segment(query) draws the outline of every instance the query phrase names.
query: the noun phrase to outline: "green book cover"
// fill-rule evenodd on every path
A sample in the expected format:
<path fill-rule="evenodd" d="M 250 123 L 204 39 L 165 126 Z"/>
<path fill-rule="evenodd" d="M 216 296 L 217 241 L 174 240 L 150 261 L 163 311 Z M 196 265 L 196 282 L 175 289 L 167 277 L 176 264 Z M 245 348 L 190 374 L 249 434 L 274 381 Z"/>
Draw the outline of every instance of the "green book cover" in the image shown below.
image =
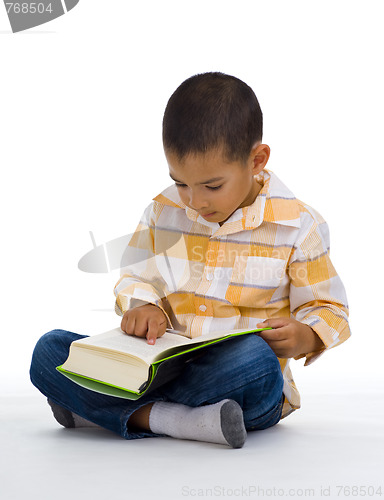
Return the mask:
<path fill-rule="evenodd" d="M 201 355 L 203 350 L 214 344 L 232 339 L 240 335 L 253 334 L 269 328 L 262 328 L 260 329 L 253 329 L 234 333 L 230 333 L 221 337 L 206 341 L 202 339 L 200 343 L 188 347 L 188 343 L 181 346 L 179 351 L 167 356 L 154 362 L 150 366 L 147 380 L 142 385 L 138 391 L 132 391 L 116 385 L 68 371 L 61 364 L 55 368 L 70 380 L 85 388 L 102 394 L 132 400 L 138 399 L 143 395 L 148 393 L 167 382 L 177 377 L 187 362 L 196 356 Z"/>

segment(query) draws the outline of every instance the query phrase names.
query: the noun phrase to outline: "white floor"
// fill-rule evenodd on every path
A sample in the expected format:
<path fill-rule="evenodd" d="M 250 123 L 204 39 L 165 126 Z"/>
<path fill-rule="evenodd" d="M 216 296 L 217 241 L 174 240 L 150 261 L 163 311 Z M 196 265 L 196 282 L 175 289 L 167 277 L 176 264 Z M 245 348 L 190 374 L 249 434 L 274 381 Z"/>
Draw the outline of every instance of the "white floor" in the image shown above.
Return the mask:
<path fill-rule="evenodd" d="M 159 438 L 127 441 L 104 429 L 64 429 L 53 418 L 43 395 L 33 390 L 22 397 L 5 396 L 0 398 L 1 407 L 0 422 L 1 453 L 0 474 L 0 499 L 5 500 L 47 500 L 90 499 L 94 500 L 142 498 L 175 499 L 193 497 L 203 498 L 222 497 L 269 498 L 292 497 L 332 498 L 357 497 L 358 487 L 369 498 L 380 498 L 378 486 L 384 496 L 384 428 L 383 423 L 384 390 L 371 390 L 353 394 L 306 394 L 301 408 L 271 429 L 250 433 L 244 447 L 237 450 L 214 444 Z"/>

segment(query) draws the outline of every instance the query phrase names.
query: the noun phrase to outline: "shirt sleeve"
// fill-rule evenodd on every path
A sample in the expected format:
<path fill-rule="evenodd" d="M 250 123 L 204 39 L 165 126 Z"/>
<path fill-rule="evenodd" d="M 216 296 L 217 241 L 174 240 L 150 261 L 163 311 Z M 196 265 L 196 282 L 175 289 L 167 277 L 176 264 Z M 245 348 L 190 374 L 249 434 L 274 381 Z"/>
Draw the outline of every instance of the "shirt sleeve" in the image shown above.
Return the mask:
<path fill-rule="evenodd" d="M 311 327 L 324 343 L 324 347 L 320 351 L 299 355 L 293 359 L 306 357 L 305 366 L 313 362 L 325 351 L 342 343 L 351 335 L 348 322 L 349 311 L 346 294 L 343 284 L 330 259 L 330 242 L 328 225 L 318 212 L 306 205 L 301 217 L 301 228 L 290 259 L 288 272 L 290 277 L 290 307 L 293 318 Z"/>
<path fill-rule="evenodd" d="M 166 284 L 157 266 L 154 246 L 155 222 L 154 203 L 151 203 L 144 212 L 136 229 L 131 238 L 122 258 L 121 275 L 113 290 L 116 298 L 115 305 L 115 312 L 122 317 L 126 311 L 145 304 L 153 304 L 159 307 L 163 311 L 167 318 L 167 328 L 173 328 L 169 315 L 169 305 L 166 298 L 167 294 Z"/>

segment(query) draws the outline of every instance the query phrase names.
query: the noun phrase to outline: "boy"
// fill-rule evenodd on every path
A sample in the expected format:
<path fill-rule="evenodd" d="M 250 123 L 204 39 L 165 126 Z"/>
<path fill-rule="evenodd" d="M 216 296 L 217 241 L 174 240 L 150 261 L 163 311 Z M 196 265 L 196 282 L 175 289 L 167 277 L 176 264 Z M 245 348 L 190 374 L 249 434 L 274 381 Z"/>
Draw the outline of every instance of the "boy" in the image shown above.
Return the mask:
<path fill-rule="evenodd" d="M 329 238 L 327 224 L 316 211 L 296 198 L 272 172 L 265 169 L 271 149 L 262 142 L 262 112 L 253 90 L 239 79 L 220 73 L 206 73 L 189 78 L 179 86 L 168 102 L 163 119 L 163 143 L 170 176 L 176 183 L 165 190 L 147 207 L 129 246 L 145 256 L 140 263 L 127 266 L 115 287 L 116 312 L 122 316 L 121 329 L 128 334 L 146 338 L 153 345 L 168 327 L 183 331 L 184 336 L 195 337 L 211 331 L 247 328 L 273 327 L 256 335 L 246 335 L 212 346 L 188 362 L 178 378 L 134 402 L 93 393 L 77 386 L 54 371 L 54 367 L 65 361 L 71 341 L 84 336 L 60 330 L 49 332 L 38 341 L 32 360 L 31 381 L 46 395 L 57 420 L 65 426 L 100 425 L 120 434 L 127 439 L 162 435 L 220 443 L 239 448 L 243 446 L 247 431 L 270 427 L 300 407 L 300 398 L 289 368 L 289 359 L 306 357 L 306 365 L 318 358 L 324 351 L 341 343 L 349 337 L 348 308 L 344 288 L 329 258 Z M 166 244 L 176 236 L 185 244 L 169 249 Z"/>

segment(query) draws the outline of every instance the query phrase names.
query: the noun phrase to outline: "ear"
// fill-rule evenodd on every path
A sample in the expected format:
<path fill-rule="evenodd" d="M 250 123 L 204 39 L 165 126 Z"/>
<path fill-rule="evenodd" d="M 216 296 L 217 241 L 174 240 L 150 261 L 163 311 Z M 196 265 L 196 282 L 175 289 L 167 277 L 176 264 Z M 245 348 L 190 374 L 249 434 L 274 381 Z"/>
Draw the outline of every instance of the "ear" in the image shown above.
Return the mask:
<path fill-rule="evenodd" d="M 265 144 L 256 143 L 253 147 L 250 154 L 249 161 L 251 162 L 253 170 L 253 175 L 256 175 L 261 172 L 266 165 L 269 159 L 270 155 L 270 147 Z"/>

